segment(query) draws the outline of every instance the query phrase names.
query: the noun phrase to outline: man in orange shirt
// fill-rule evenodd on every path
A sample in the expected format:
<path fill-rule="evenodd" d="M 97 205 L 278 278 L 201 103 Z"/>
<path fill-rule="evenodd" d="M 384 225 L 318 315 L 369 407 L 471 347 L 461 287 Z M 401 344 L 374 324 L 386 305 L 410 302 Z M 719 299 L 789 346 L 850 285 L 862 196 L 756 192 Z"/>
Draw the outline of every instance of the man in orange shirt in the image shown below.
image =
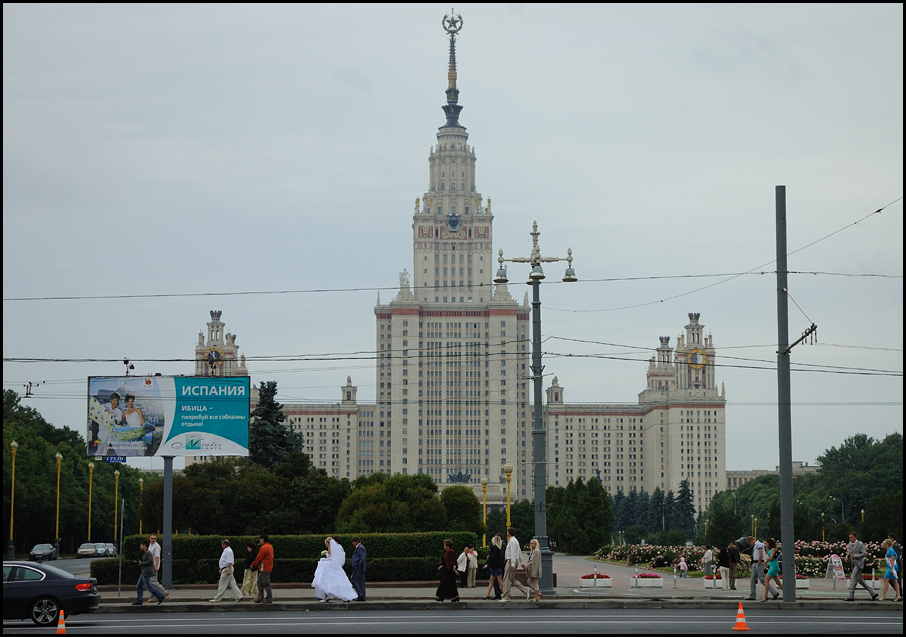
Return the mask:
<path fill-rule="evenodd" d="M 253 603 L 263 603 L 268 604 L 273 603 L 273 599 L 270 580 L 273 567 L 274 551 L 267 534 L 260 534 L 259 539 L 260 547 L 257 556 L 252 564 L 252 568 L 258 567 L 258 594 Z"/>

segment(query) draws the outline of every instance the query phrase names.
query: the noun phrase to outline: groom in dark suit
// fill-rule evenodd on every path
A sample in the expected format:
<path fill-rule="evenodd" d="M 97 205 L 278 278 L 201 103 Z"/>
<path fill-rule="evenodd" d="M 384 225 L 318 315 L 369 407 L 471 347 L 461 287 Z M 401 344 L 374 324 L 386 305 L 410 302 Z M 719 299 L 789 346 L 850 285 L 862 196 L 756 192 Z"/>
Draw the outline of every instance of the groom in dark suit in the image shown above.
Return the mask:
<path fill-rule="evenodd" d="M 361 544 L 359 536 L 355 535 L 351 539 L 354 546 L 354 551 L 352 557 L 352 569 L 351 584 L 359 595 L 354 601 L 366 601 L 365 576 L 367 568 L 365 545 Z"/>

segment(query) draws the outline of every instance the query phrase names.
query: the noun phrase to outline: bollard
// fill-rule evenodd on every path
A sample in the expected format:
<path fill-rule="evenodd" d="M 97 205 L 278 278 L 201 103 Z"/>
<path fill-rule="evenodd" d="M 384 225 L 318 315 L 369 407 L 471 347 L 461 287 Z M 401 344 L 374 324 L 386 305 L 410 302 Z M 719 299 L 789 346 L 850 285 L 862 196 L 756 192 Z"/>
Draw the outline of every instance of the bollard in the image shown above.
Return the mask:
<path fill-rule="evenodd" d="M 595 563 L 593 572 L 594 582 L 593 587 L 596 587 L 597 585 L 597 568 Z"/>
<path fill-rule="evenodd" d="M 634 587 L 638 587 L 638 583 L 639 579 L 638 578 L 639 574 L 638 569 L 638 565 L 636 565 L 635 568 L 635 572 Z"/>
<path fill-rule="evenodd" d="M 678 574 L 674 573 L 673 578 L 673 587 L 674 589 L 678 588 L 677 583 L 677 575 Z"/>

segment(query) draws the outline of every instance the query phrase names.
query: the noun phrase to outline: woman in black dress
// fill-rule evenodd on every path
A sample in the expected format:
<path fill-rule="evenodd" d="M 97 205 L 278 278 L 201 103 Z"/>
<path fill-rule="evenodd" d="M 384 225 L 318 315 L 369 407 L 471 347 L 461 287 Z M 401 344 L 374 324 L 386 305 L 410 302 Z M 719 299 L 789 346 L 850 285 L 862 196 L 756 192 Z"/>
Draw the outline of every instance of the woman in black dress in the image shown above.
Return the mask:
<path fill-rule="evenodd" d="M 502 548 L 502 538 L 498 532 L 491 540 L 490 552 L 485 566 L 489 571 L 489 586 L 486 594 L 482 599 L 490 599 L 491 592 L 494 591 L 495 595 L 493 599 L 497 600 L 501 599 L 501 587 L 503 568 L 505 564 L 504 555 Z"/>
<path fill-rule="evenodd" d="M 453 549 L 451 540 L 444 540 L 444 547 L 443 564 L 438 568 L 441 572 L 441 577 L 439 586 L 436 592 L 436 601 L 441 603 L 444 599 L 451 598 L 451 602 L 459 602 L 459 598 L 456 581 L 457 567 L 457 562 L 455 553 Z"/>

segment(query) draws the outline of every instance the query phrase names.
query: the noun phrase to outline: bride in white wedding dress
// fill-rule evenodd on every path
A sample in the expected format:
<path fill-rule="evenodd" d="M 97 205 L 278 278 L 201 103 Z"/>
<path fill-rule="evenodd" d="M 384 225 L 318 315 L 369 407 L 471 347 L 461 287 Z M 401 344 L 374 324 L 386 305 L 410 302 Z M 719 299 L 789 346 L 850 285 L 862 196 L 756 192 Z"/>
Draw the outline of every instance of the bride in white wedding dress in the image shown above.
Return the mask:
<path fill-rule="evenodd" d="M 357 598 L 358 594 L 352 586 L 343 568 L 346 559 L 344 549 L 333 538 L 329 537 L 325 541 L 328 551 L 327 557 L 321 558 L 317 567 L 312 583 L 318 598 L 323 602 L 327 602 L 331 597 L 347 601 L 351 601 Z"/>

